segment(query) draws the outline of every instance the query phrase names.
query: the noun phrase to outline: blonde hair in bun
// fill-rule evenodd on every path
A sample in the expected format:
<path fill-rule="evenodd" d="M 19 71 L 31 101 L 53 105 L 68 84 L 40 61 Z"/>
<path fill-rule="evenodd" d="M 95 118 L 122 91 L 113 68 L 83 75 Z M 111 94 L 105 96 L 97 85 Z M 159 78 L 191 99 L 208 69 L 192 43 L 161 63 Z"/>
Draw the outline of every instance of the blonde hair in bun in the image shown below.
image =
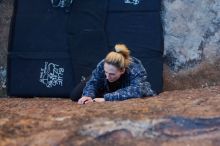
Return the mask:
<path fill-rule="evenodd" d="M 105 57 L 105 62 L 109 64 L 111 64 L 121 69 L 126 68 L 130 65 L 131 61 L 130 51 L 125 44 L 116 44 L 114 48 L 115 48 L 115 52 L 113 51 L 107 54 L 106 59 Z"/>

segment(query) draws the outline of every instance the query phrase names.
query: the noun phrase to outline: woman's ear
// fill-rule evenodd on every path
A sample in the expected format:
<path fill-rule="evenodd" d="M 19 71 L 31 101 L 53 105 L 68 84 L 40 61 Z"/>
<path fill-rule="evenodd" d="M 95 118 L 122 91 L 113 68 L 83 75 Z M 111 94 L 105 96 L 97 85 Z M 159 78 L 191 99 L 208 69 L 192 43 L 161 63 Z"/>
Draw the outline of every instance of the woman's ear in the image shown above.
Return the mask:
<path fill-rule="evenodd" d="M 125 68 L 121 69 L 121 74 L 124 74 L 125 72 Z"/>

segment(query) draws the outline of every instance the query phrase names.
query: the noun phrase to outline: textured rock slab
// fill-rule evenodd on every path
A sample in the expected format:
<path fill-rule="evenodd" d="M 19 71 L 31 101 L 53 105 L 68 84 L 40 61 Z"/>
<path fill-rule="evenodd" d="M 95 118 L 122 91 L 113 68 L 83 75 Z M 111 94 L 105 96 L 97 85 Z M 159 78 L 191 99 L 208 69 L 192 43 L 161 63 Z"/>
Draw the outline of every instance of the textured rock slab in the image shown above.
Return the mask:
<path fill-rule="evenodd" d="M 214 61 L 220 57 L 220 1 L 218 0 L 172 0 L 164 0 L 163 3 L 164 7 L 163 16 L 165 36 L 165 53 L 169 66 L 174 70 L 178 70 L 191 67 L 205 60 Z"/>
<path fill-rule="evenodd" d="M 177 73 L 170 70 L 170 68 L 165 65 L 164 68 L 164 89 L 165 91 L 172 90 L 181 90 L 195 88 L 204 88 L 204 87 L 220 85 L 220 58 L 213 63 L 205 62 L 205 61 L 202 63 L 193 68 L 185 70 L 180 71 Z"/>
<path fill-rule="evenodd" d="M 13 8 L 13 0 L 0 0 L 0 66 L 6 66 L 7 56 L 8 41 L 9 37 L 9 32 L 11 19 Z"/>
<path fill-rule="evenodd" d="M 156 139 L 161 138 L 165 139 L 180 138 L 185 137 L 198 136 L 209 133 L 216 132 L 220 133 L 220 117 L 214 118 L 193 118 L 173 117 L 166 117 L 168 118 L 149 119 L 134 121 L 127 120 L 125 121 L 121 120 L 117 120 L 113 121 L 105 119 L 98 119 L 94 122 L 91 123 L 87 125 L 84 125 L 80 132 L 83 135 L 89 135 L 97 138 L 100 139 L 111 137 L 113 138 L 114 135 L 118 135 L 114 137 L 116 139 L 121 135 L 126 135 L 131 138 L 135 137 L 136 138 L 149 138 Z"/>
<path fill-rule="evenodd" d="M 91 145 L 139 145 L 153 145 L 174 146 L 179 145 L 218 146 L 220 143 L 219 134 L 220 136 L 220 108 L 219 104 L 220 100 L 220 86 L 205 88 L 181 91 L 165 92 L 158 96 L 153 98 L 135 99 L 119 102 L 96 103 L 87 105 L 78 105 L 67 99 L 49 98 L 29 98 L 25 99 L 19 98 L 4 98 L 0 99 L 0 145 L 5 146 L 9 145 L 14 146 L 18 145 L 23 146 L 27 145 L 36 146 L 48 145 L 46 146 L 63 145 L 67 146 L 74 145 L 84 146 Z"/>

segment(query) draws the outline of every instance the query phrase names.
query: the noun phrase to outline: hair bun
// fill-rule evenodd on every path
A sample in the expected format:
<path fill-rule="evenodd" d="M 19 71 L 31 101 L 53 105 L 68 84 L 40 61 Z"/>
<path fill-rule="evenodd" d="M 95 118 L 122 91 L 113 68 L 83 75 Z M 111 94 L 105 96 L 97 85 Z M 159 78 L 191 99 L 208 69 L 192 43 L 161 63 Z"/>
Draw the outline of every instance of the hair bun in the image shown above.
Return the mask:
<path fill-rule="evenodd" d="M 113 65 L 121 69 L 123 68 L 127 68 L 131 62 L 132 60 L 130 56 L 130 52 L 128 48 L 127 49 L 126 45 L 122 44 L 116 44 L 115 47 L 115 51 L 110 51 L 112 52 L 108 53 L 105 59 L 105 62 Z"/>
<path fill-rule="evenodd" d="M 115 47 L 115 51 L 119 53 L 120 52 L 125 50 L 129 50 L 128 49 L 124 44 L 116 44 Z"/>
<path fill-rule="evenodd" d="M 116 44 L 115 46 L 115 50 L 116 52 L 122 54 L 127 60 L 128 56 L 129 58 L 130 52 L 126 45 L 122 44 Z"/>

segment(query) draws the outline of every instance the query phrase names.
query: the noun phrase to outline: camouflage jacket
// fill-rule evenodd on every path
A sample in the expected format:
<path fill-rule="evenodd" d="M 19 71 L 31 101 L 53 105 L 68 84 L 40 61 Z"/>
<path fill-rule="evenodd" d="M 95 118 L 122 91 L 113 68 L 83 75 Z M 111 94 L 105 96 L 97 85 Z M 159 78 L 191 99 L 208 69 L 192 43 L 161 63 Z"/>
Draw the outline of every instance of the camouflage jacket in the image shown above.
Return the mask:
<path fill-rule="evenodd" d="M 117 101 L 124 100 L 132 98 L 136 98 L 155 95 L 154 91 L 152 91 L 150 83 L 147 80 L 147 75 L 146 71 L 141 62 L 141 61 L 133 57 L 132 58 L 132 62 L 126 70 L 121 80 L 120 79 L 120 84 L 118 89 L 112 93 L 109 89 L 109 85 L 107 80 L 105 76 L 104 65 L 104 60 L 103 60 L 98 64 L 96 68 L 92 73 L 92 75 L 89 81 L 87 82 L 85 87 L 83 91 L 83 96 L 88 96 L 93 98 L 100 97 L 105 98 L 106 101 Z"/>

